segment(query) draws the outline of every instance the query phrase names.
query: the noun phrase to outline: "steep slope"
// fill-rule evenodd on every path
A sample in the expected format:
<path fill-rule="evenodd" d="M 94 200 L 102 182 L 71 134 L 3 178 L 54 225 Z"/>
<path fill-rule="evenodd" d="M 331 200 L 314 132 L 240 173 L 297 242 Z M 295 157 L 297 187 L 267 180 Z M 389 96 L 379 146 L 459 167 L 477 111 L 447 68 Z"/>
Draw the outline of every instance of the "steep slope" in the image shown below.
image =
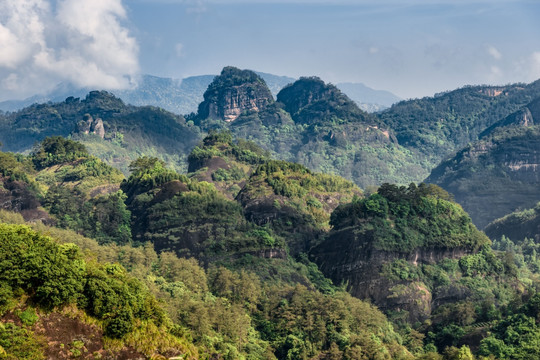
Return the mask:
<path fill-rule="evenodd" d="M 470 86 L 420 99 L 401 101 L 377 116 L 387 126 L 393 129 L 399 143 L 412 151 L 418 152 L 427 160 L 425 164 L 426 170 L 430 170 L 446 157 L 465 146 L 470 142 L 478 139 L 479 134 L 495 123 L 513 113 L 529 103 L 540 95 L 540 80 L 529 84 L 517 84 L 502 86 Z"/>
<path fill-rule="evenodd" d="M 537 243 L 540 243 L 540 202 L 532 208 L 511 213 L 495 220 L 486 226 L 484 230 L 487 236 L 494 240 L 499 240 L 504 236 L 510 240 L 517 243 L 522 241 L 527 238 L 532 239 Z"/>
<path fill-rule="evenodd" d="M 315 77 L 309 78 L 302 78 L 294 83 L 287 86 L 281 90 L 277 97 L 277 101 L 283 104 L 285 109 L 292 117 L 296 124 L 315 125 L 324 125 L 330 123 L 362 122 L 375 124 L 375 118 L 371 117 L 361 109 L 334 85 L 326 84 L 320 79 Z"/>
<path fill-rule="evenodd" d="M 206 264 L 219 261 L 233 261 L 247 254 L 263 258 L 286 258 L 283 240 L 274 237 L 272 232 L 247 221 L 239 204 L 223 195 L 211 184 L 203 181 L 199 182 L 165 168 L 164 163 L 155 158 L 143 157 L 131 164 L 132 173 L 128 180 L 122 183 L 121 188 L 127 195 L 126 203 L 132 215 L 132 228 L 134 240 L 142 243 L 151 242 L 157 251 L 172 251 L 182 257 L 194 257 Z"/>
<path fill-rule="evenodd" d="M 471 216 L 476 225 L 482 228 L 492 221 L 520 208 L 529 208 L 535 205 L 540 198 L 540 172 L 538 168 L 540 161 L 540 126 L 535 125 L 540 120 L 539 101 L 536 100 L 522 110 L 500 121 L 496 127 L 486 130 L 486 135 L 479 140 L 460 151 L 452 158 L 443 162 L 434 169 L 426 181 L 437 184 L 453 194 L 455 198 Z"/>
<path fill-rule="evenodd" d="M 204 100 L 199 106 L 196 123 L 201 124 L 201 120 L 214 119 L 223 120 L 227 122 L 231 122 L 237 119 L 242 112 L 255 111 L 260 111 L 270 104 L 274 101 L 271 93 L 263 79 L 250 70 L 242 70 L 232 67 L 225 67 L 219 76 L 214 79 L 204 94 Z"/>
<path fill-rule="evenodd" d="M 323 232 L 327 230 L 330 214 L 339 204 L 350 201 L 355 195 L 360 197 L 361 191 L 353 183 L 337 176 L 315 173 L 301 165 L 282 161 L 271 160 L 268 154 L 254 144 L 243 140 L 233 141 L 230 132 L 212 132 L 192 152 L 189 157 L 190 161 L 191 178 L 213 182 L 217 189 L 235 199 L 242 205 L 245 217 L 253 223 L 272 229 L 276 234 L 284 239 L 290 254 L 295 256 L 302 252 L 306 252 Z"/>
<path fill-rule="evenodd" d="M 236 108 L 233 121 L 225 121 L 224 114 L 229 111 L 230 105 L 222 106 L 217 100 L 202 102 L 199 114 L 193 118 L 203 129 L 215 128 L 228 129 L 237 137 L 253 141 L 279 159 L 300 163 L 314 170 L 337 174 L 354 181 L 360 186 L 378 184 L 385 181 L 405 182 L 420 179 L 427 174 L 418 162 L 422 161 L 397 144 L 390 130 L 379 127 L 377 118 L 359 109 L 357 105 L 333 85 L 329 85 L 317 78 L 303 78 L 284 88 L 279 94 L 275 103 L 266 95 L 270 92 L 259 88 L 264 85 L 258 80 L 256 74 L 228 69 L 222 76 L 215 78 L 215 85 L 211 85 L 209 89 L 221 89 L 217 93 L 213 90 L 208 92 L 208 99 L 223 97 L 230 91 L 237 92 L 239 87 L 260 89 L 252 93 L 253 99 L 248 95 L 243 96 L 247 102 L 266 104 L 265 106 L 249 106 L 236 117 L 241 108 Z M 234 84 L 231 89 L 227 90 L 229 84 Z M 245 75 L 234 77 L 233 73 Z M 215 117 L 210 116 L 210 107 Z"/>
<path fill-rule="evenodd" d="M 431 314 L 432 306 L 442 299 L 437 299 L 437 289 L 431 288 L 418 277 L 404 278 L 391 276 L 393 267 L 404 267 L 405 271 L 415 271 L 425 265 L 434 265 L 439 262 L 451 259 L 457 259 L 477 251 L 484 245 L 489 244 L 487 237 L 478 231 L 467 215 L 457 204 L 450 202 L 447 194 L 439 188 L 423 184 L 417 187 L 412 183 L 408 188 L 385 184 L 376 193 L 366 199 L 361 199 L 339 207 L 332 213 L 331 220 L 332 230 L 319 245 L 315 246 L 310 252 L 323 273 L 334 281 L 347 284 L 350 293 L 362 299 L 370 299 L 378 306 L 385 310 L 405 311 L 409 321 L 421 321 Z"/>
<path fill-rule="evenodd" d="M 280 161 L 270 160 L 259 166 L 254 172 L 238 195 L 237 200 L 242 204 L 247 218 L 259 225 L 267 226 L 271 228 L 284 239 L 292 255 L 297 255 L 301 252 L 307 252 L 317 241 L 320 235 L 328 229 L 331 212 L 339 205 L 349 201 L 355 196 L 361 196 L 361 191 L 353 183 L 337 176 L 328 175 L 319 173 L 313 173 L 302 165 Z"/>

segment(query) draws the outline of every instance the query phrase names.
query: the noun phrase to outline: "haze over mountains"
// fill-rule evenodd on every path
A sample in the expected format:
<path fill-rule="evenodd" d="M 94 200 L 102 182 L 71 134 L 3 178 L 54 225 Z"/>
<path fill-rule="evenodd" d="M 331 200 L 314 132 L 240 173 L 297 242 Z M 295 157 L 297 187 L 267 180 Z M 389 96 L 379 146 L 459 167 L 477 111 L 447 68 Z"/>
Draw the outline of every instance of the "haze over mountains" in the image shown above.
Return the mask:
<path fill-rule="evenodd" d="M 134 88 L 129 90 L 113 90 L 112 93 L 122 99 L 125 103 L 139 106 L 150 105 L 157 106 L 177 114 L 187 114 L 197 111 L 198 104 L 202 101 L 204 92 L 216 75 L 207 75 L 193 76 L 182 79 L 163 78 L 150 75 L 142 75 L 132 81 Z M 341 83 L 336 86 L 346 93 L 365 111 L 374 112 L 387 108 L 402 99 L 387 91 L 375 90 L 360 83 Z M 96 89 L 90 88 L 78 88 L 69 84 L 60 84 L 51 91 L 45 94 L 37 94 L 23 100 L 9 100 L 0 102 L 0 111 L 15 111 L 36 103 L 59 102 L 70 96 L 77 97 L 83 97 L 89 92 Z M 285 86 L 296 80 L 290 77 L 257 72 L 265 81 L 274 96 Z"/>

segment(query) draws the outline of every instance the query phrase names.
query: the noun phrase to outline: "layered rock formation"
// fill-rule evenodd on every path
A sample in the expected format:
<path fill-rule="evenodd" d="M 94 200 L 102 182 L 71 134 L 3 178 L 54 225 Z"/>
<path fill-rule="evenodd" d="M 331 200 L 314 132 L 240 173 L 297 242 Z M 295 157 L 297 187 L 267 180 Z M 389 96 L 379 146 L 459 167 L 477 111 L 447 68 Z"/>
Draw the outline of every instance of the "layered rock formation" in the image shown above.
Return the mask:
<path fill-rule="evenodd" d="M 244 112 L 256 111 L 257 112 L 265 109 L 265 107 L 274 102 L 271 92 L 262 78 L 255 73 L 249 70 L 242 70 L 232 67 L 225 67 L 209 86 L 207 90 L 204 94 L 204 100 L 199 106 L 197 117 L 200 121 L 206 119 L 218 119 L 230 122 L 234 121 Z"/>
<path fill-rule="evenodd" d="M 102 140 L 105 135 L 105 130 L 102 118 L 99 118 L 94 119 L 90 114 L 85 114 L 82 121 L 78 123 L 78 129 L 77 129 L 79 133 L 88 134 L 94 134 L 98 135 Z"/>
<path fill-rule="evenodd" d="M 311 249 L 310 255 L 324 274 L 338 284 L 345 284 L 351 294 L 362 299 L 369 299 L 384 311 L 403 312 L 406 319 L 412 323 L 422 321 L 430 316 L 433 309 L 455 298 L 463 299 L 466 294 L 452 289 L 453 284 L 449 281 L 439 283 L 428 281 L 429 275 L 438 263 L 462 257 L 476 252 L 483 246 L 489 243 L 487 237 L 476 229 L 468 216 L 459 205 L 449 201 L 448 194 L 436 186 L 421 184 L 418 188 L 413 184 L 406 188 L 383 183 L 378 193 L 366 199 L 356 199 L 352 203 L 340 206 L 332 213 L 331 222 L 333 229 L 320 243 Z"/>
<path fill-rule="evenodd" d="M 434 307 L 448 302 L 444 293 L 435 293 L 423 282 L 419 280 L 408 280 L 389 278 L 383 275 L 384 268 L 395 262 L 404 261 L 410 266 L 434 265 L 445 259 L 458 259 L 473 252 L 472 248 L 467 247 L 447 248 L 417 248 L 410 252 L 390 251 L 377 249 L 370 240 L 366 242 L 365 236 L 358 227 L 350 227 L 333 232 L 319 245 L 312 250 L 312 255 L 324 274 L 338 284 L 342 283 L 347 284 L 347 289 L 352 295 L 361 299 L 368 299 L 378 306 L 382 311 L 406 311 L 410 322 L 421 321 L 429 317 Z M 452 297 L 464 298 L 453 293 Z"/>

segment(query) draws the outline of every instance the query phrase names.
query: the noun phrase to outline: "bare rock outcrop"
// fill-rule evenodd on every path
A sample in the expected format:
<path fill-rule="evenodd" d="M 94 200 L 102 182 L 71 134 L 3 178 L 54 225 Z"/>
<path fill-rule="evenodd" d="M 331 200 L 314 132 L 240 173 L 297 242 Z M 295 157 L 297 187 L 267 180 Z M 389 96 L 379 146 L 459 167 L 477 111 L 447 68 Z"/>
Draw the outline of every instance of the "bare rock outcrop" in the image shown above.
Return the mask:
<path fill-rule="evenodd" d="M 262 78 L 255 73 L 249 70 L 242 70 L 232 67 L 225 67 L 209 86 L 204 95 L 204 100 L 199 106 L 197 118 L 199 122 L 208 119 L 218 119 L 230 122 L 235 121 L 242 113 L 255 111 L 258 112 L 263 110 L 270 104 L 274 102 L 271 92 Z"/>

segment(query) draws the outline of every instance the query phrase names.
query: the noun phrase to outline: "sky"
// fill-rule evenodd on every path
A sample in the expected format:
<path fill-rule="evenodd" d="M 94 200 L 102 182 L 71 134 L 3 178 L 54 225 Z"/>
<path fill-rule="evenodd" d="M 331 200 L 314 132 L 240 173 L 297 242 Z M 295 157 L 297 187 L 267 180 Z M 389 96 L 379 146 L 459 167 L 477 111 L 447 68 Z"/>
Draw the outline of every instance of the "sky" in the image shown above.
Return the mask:
<path fill-rule="evenodd" d="M 116 89 L 134 87 L 140 74 L 179 78 L 196 75 L 217 74 L 227 65 L 291 77 L 318 76 L 329 83 L 360 82 L 375 89 L 388 90 L 405 99 L 427 96 L 467 85 L 530 82 L 540 77 L 540 0 L 292 0 L 0 0 L 0 100 L 19 99 L 45 92 L 59 83 L 99 89 Z"/>

